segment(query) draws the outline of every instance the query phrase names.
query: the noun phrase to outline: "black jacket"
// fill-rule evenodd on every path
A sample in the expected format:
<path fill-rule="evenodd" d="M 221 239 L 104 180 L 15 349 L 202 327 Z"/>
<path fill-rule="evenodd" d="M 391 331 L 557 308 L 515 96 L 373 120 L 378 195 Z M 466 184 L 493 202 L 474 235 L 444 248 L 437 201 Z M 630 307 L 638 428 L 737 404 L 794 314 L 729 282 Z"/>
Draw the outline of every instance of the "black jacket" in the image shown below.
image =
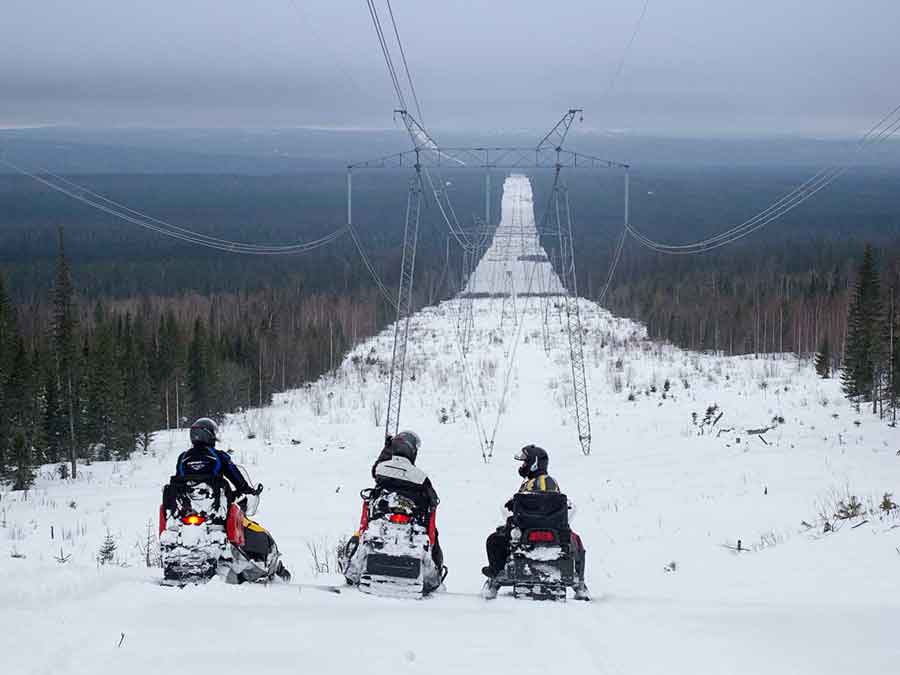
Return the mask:
<path fill-rule="evenodd" d="M 235 491 L 235 496 L 242 494 L 251 494 L 255 492 L 254 488 L 250 486 L 228 453 L 212 447 L 194 446 L 179 455 L 176 465 L 176 474 L 181 477 L 198 476 L 213 476 L 226 478 L 232 485 Z"/>

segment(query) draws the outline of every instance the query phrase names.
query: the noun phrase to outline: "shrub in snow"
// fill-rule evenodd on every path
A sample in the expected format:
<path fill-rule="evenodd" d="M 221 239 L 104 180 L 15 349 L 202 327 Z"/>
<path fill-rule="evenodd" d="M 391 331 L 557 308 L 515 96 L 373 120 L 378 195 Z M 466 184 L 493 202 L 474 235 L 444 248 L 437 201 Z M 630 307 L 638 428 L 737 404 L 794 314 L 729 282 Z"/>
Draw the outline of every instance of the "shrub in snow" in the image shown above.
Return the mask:
<path fill-rule="evenodd" d="M 898 508 L 898 504 L 894 502 L 892 497 L 892 493 L 885 493 L 879 506 L 880 510 L 885 514 L 888 515 Z"/>
<path fill-rule="evenodd" d="M 110 532 L 108 532 L 97 554 L 97 561 L 99 565 L 106 565 L 114 562 L 117 549 L 117 544 L 114 538 Z"/>
<path fill-rule="evenodd" d="M 152 519 L 149 519 L 147 525 L 145 535 L 136 541 L 136 547 L 146 567 L 159 567 L 161 563 L 158 536 Z"/>
<path fill-rule="evenodd" d="M 851 495 L 848 500 L 840 500 L 837 505 L 837 509 L 834 515 L 838 520 L 846 520 L 858 517 L 863 514 L 863 506 L 862 504 L 855 495 Z"/>

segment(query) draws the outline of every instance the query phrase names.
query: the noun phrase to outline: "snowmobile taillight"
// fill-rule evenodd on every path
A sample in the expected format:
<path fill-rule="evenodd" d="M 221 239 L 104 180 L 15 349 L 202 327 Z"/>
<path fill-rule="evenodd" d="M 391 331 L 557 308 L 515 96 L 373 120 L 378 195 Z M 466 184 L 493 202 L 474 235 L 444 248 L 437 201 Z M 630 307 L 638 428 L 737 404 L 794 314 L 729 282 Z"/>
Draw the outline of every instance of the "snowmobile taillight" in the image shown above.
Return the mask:
<path fill-rule="evenodd" d="M 398 524 L 408 524 L 411 519 L 409 515 L 400 513 L 392 513 L 389 517 L 390 522 Z"/>
<path fill-rule="evenodd" d="M 534 530 L 534 531 L 529 532 L 528 539 L 530 543 L 550 543 L 554 542 L 556 538 L 554 533 L 551 531 Z"/>
<path fill-rule="evenodd" d="M 206 519 L 202 516 L 195 514 L 190 514 L 192 515 L 185 516 L 181 519 L 184 524 L 189 525 L 200 525 L 204 523 Z"/>

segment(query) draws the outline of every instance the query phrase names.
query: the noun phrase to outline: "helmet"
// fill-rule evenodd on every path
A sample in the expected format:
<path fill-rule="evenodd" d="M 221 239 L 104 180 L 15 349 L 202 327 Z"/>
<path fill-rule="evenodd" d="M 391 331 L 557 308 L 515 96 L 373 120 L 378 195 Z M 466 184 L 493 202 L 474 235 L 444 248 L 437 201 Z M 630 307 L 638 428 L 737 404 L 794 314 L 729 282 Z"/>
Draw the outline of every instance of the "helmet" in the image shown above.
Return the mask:
<path fill-rule="evenodd" d="M 217 440 L 217 436 L 218 426 L 212 419 L 203 417 L 196 420 L 190 428 L 190 439 L 193 445 L 198 446 L 214 447 Z"/>
<path fill-rule="evenodd" d="M 415 433 L 411 431 L 402 431 L 397 434 L 391 439 L 390 448 L 391 455 L 404 457 L 414 464 L 421 444 L 419 436 Z"/>
<path fill-rule="evenodd" d="M 544 449 L 532 444 L 523 447 L 520 451 L 514 458 L 522 463 L 518 470 L 519 475 L 524 478 L 533 478 L 547 473 L 549 461 L 548 453 Z"/>

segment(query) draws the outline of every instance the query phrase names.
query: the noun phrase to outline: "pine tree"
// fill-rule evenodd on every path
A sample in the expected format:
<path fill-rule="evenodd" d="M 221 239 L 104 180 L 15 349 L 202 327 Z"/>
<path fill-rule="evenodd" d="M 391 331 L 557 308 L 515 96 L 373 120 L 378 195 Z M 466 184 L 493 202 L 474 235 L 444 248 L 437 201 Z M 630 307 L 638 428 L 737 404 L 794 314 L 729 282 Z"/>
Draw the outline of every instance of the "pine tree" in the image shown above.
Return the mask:
<path fill-rule="evenodd" d="M 895 426 L 898 403 L 900 403 L 900 318 L 897 311 L 897 302 L 898 298 L 896 286 L 891 288 L 889 310 L 886 325 L 886 349 L 888 356 L 888 361 L 886 371 L 886 397 L 891 413 L 891 423 Z"/>
<path fill-rule="evenodd" d="M 161 317 L 157 333 L 154 357 L 151 363 L 151 373 L 154 383 L 154 387 L 160 394 L 160 408 L 162 412 L 162 416 L 167 428 L 171 428 L 172 423 L 175 419 L 174 408 L 174 384 L 183 361 L 181 345 L 181 338 L 176 320 L 173 312 L 169 310 Z"/>
<path fill-rule="evenodd" d="M 29 428 L 28 407 L 28 385 L 31 369 L 27 353 L 22 338 L 16 335 L 13 353 L 5 383 L 2 397 L 4 404 L 0 421 L 0 459 L 0 471 L 4 470 L 8 464 L 13 463 L 18 467 L 18 459 L 16 459 L 15 439 L 16 435 Z"/>
<path fill-rule="evenodd" d="M 826 332 L 815 358 L 815 366 L 816 372 L 821 378 L 826 379 L 830 377 L 832 364 L 832 352 L 829 338 Z"/>
<path fill-rule="evenodd" d="M 47 366 L 44 373 L 43 392 L 44 409 L 43 420 L 43 434 L 45 442 L 45 452 L 49 462 L 54 463 L 64 460 L 65 454 L 67 431 L 66 417 L 60 408 L 60 400 L 54 366 Z"/>
<path fill-rule="evenodd" d="M 207 349 L 204 330 L 199 318 L 195 320 L 193 335 L 188 351 L 187 368 L 186 376 L 187 386 L 191 399 L 191 418 L 210 415 L 210 388 Z"/>
<path fill-rule="evenodd" d="M 77 477 L 76 459 L 77 455 L 75 432 L 76 388 L 76 317 L 73 301 L 74 291 L 69 266 L 65 254 L 62 227 L 59 227 L 58 244 L 59 248 L 56 267 L 56 273 L 52 296 L 53 304 L 53 320 L 52 333 L 56 372 L 56 385 L 60 403 L 58 413 L 65 416 L 68 427 L 68 435 L 67 442 L 72 479 Z M 59 422 L 55 421 L 53 426 L 59 426 Z"/>
<path fill-rule="evenodd" d="M 114 562 L 117 549 L 117 544 L 112 534 L 108 531 L 106 536 L 103 541 L 97 555 L 97 560 L 99 565 L 105 565 Z"/>
<path fill-rule="evenodd" d="M 858 409 L 862 400 L 871 402 L 877 407 L 877 391 L 881 368 L 883 364 L 882 325 L 883 316 L 880 291 L 880 282 L 873 248 L 867 243 L 865 249 L 848 315 L 848 325 L 842 376 L 843 389 L 847 397 L 855 401 Z"/>
<path fill-rule="evenodd" d="M 143 452 L 146 452 L 152 440 L 153 431 L 161 426 L 161 420 L 155 403 L 157 399 L 151 378 L 151 371 L 148 353 L 148 343 L 145 331 L 145 325 L 141 319 L 137 318 L 134 323 L 133 329 L 134 343 L 132 368 L 135 375 L 130 392 L 131 402 L 133 413 L 133 425 L 135 446 Z"/>
<path fill-rule="evenodd" d="M 13 490 L 27 490 L 33 485 L 35 474 L 32 464 L 31 452 L 26 441 L 25 436 L 21 431 L 17 431 L 14 437 L 12 448 L 15 470 L 13 476 Z"/>
<path fill-rule="evenodd" d="M 5 377 L 8 373 L 9 363 L 11 359 L 17 332 L 15 308 L 6 293 L 3 278 L 0 274 L 0 387 L 2 387 Z"/>
<path fill-rule="evenodd" d="M 2 276 L 0 276 L 0 476 L 5 475 L 12 439 L 12 427 L 10 420 L 17 403 L 10 396 L 7 385 L 13 365 L 14 353 L 18 338 L 14 313 L 14 309 L 6 294 Z"/>
<path fill-rule="evenodd" d="M 88 367 L 87 371 L 85 393 L 86 403 L 83 424 L 85 441 L 96 450 L 94 458 L 103 461 L 109 460 L 116 441 L 116 425 L 121 416 L 117 394 L 123 374 L 117 358 L 115 339 L 112 322 L 107 318 L 105 310 L 99 302 L 95 307 L 94 314 L 95 325 L 93 342 L 86 351 L 84 359 Z"/>

